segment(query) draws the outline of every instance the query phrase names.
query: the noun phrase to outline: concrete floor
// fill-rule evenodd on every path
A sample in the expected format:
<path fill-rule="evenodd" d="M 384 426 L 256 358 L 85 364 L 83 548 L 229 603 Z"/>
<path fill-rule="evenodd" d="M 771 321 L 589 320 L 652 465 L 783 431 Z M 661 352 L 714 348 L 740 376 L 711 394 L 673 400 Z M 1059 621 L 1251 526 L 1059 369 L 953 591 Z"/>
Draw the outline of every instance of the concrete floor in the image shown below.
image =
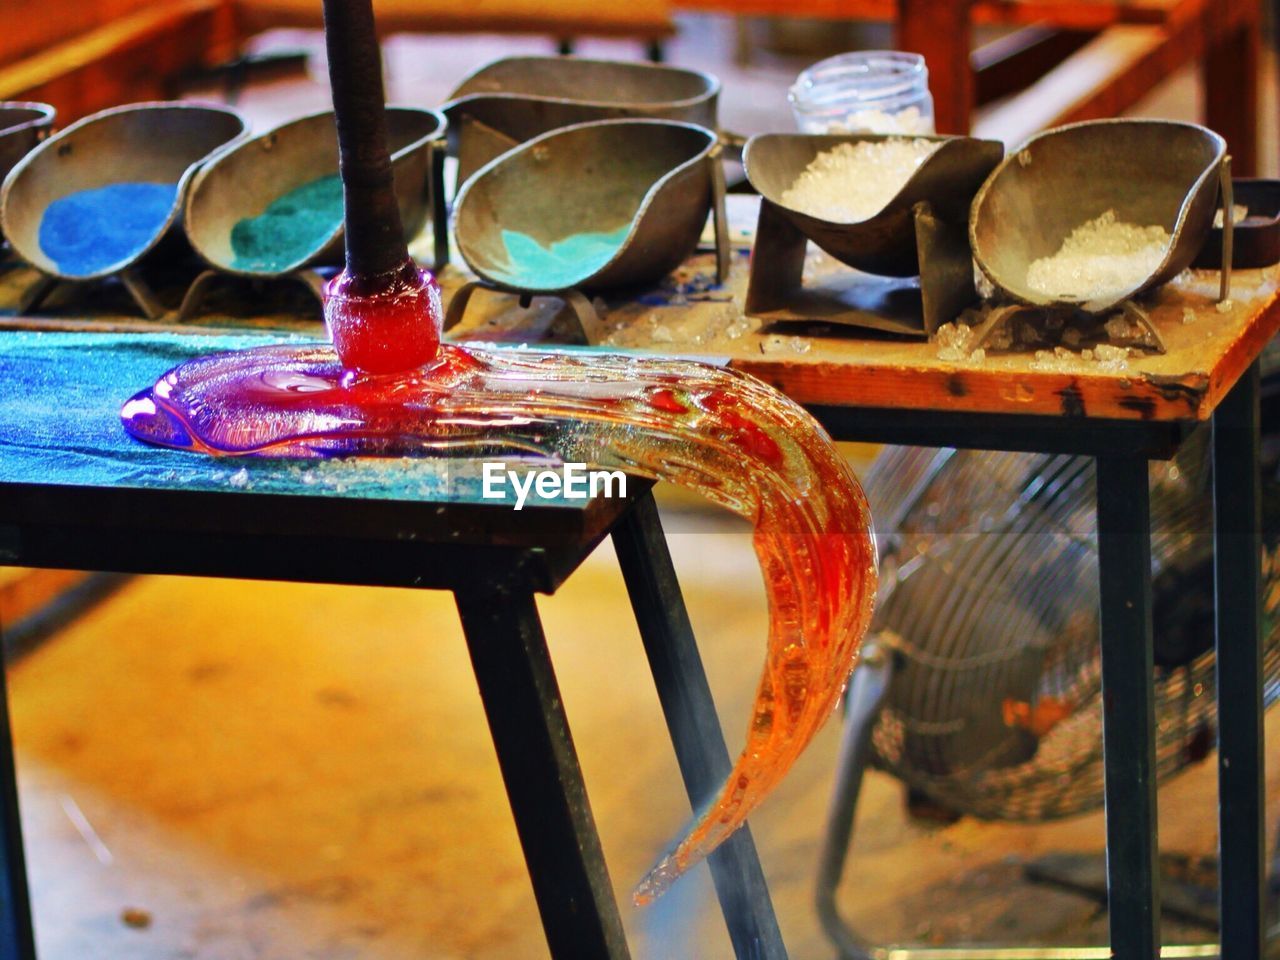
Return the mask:
<path fill-rule="evenodd" d="M 433 593 L 141 577 L 11 670 L 11 690 L 39 942 L 43 959 L 288 960 L 516 960 L 546 956 L 530 891 L 450 597 Z M 705 958 L 730 956 L 703 867 L 647 911 L 630 908 L 627 893 L 688 814 L 614 558 L 604 546 L 557 596 L 540 605 L 610 868 L 637 958 Z M 1086 899 L 1033 887 L 1019 880 L 1022 860 L 1046 851 L 1097 851 L 1104 835 L 1098 814 L 1040 828 L 963 821 L 939 830 L 906 819 L 897 783 L 872 773 L 861 805 L 855 860 L 840 900 L 875 940 L 1097 941 L 1106 920 Z M 764 603 L 746 535 L 733 526 L 677 514 L 669 521 L 676 560 L 730 742 L 736 742 L 747 715 L 763 644 Z M 837 742 L 831 726 L 752 823 L 793 958 L 829 957 L 808 900 Z M 1217 833 L 1211 762 L 1172 782 L 1161 794 L 1163 848 L 1196 856 L 1213 853 Z M 144 910 L 151 925 L 139 930 L 123 920 L 126 910 Z M 1280 792 L 1280 769 L 1271 765 L 1268 795 Z"/>
<path fill-rule="evenodd" d="M 450 597 L 399 591 L 141 577 L 12 669 L 11 691 L 39 943 L 43 960 L 286 960 L 522 960 L 547 954 Z M 555 596 L 540 605 L 625 923 L 637 958 L 710 958 L 730 955 L 702 867 L 652 909 L 630 908 L 628 891 L 689 815 L 614 559 L 606 546 Z M 1098 851 L 1104 835 L 1100 814 L 1040 828 L 961 821 L 944 829 L 923 826 L 905 817 L 897 783 L 872 773 L 861 805 L 855 859 L 840 900 L 872 940 L 1099 941 L 1106 919 L 1089 900 L 1030 887 L 1019 879 L 1021 861 L 1044 851 Z M 681 509 L 668 512 L 673 549 L 731 746 L 739 744 L 763 650 L 766 611 L 748 539 L 734 523 Z M 752 823 L 793 958 L 830 957 L 808 902 L 838 735 L 831 726 Z M 775 57 L 742 70 L 729 64 L 734 37 L 721 21 L 691 21 L 671 59 L 714 69 L 725 77 L 724 123 L 745 133 L 790 125 L 783 90 L 799 66 Z M 546 50 L 544 42 L 462 38 L 443 41 L 395 39 L 388 46 L 389 87 L 395 100 L 436 104 L 464 72 L 505 50 Z M 1212 854 L 1217 836 L 1212 762 L 1185 774 L 1161 792 L 1163 847 L 1192 855 Z M 320 84 L 290 81 L 251 91 L 244 105 L 260 126 L 326 105 Z M 1195 112 L 1194 75 L 1187 71 L 1146 103 L 1142 111 L 1182 116 Z M 583 44 L 581 53 L 636 55 L 626 44 Z M 1271 765 L 1268 795 L 1280 793 L 1280 770 Z"/>

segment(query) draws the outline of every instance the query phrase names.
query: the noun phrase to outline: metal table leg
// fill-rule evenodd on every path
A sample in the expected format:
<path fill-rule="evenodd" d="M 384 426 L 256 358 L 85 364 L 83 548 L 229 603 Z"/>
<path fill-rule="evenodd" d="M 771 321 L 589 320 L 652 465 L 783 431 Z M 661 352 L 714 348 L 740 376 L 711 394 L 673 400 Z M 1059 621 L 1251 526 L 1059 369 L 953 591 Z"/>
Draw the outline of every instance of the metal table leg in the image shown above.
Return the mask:
<path fill-rule="evenodd" d="M 0 960 L 35 960 L 36 956 L 26 870 L 7 694 L 7 683 L 2 662 L 0 665 L 0 807 L 3 811 L 3 823 L 0 827 L 0 901 Z"/>
<path fill-rule="evenodd" d="M 1264 945 L 1264 821 L 1262 673 L 1260 597 L 1261 517 L 1259 462 L 1259 371 L 1255 362 L 1219 406 L 1213 420 L 1217 688 L 1219 735 L 1220 897 L 1221 943 L 1225 960 L 1247 960 L 1261 957 Z"/>
<path fill-rule="evenodd" d="M 1148 465 L 1144 458 L 1098 458 L 1097 463 L 1097 516 L 1100 588 L 1100 629 L 1104 714 L 1105 789 L 1109 920 L 1112 952 L 1116 960 L 1151 960 L 1159 954 L 1159 905 L 1154 731 L 1153 653 Z"/>
<path fill-rule="evenodd" d="M 603 960 L 624 960 L 629 956 L 621 921 L 531 589 L 483 581 L 474 588 L 454 594 L 551 954 L 557 960 L 588 957 Z"/>
<path fill-rule="evenodd" d="M 732 768 L 711 693 L 651 493 L 636 502 L 626 517 L 613 531 L 613 539 L 688 795 L 695 808 L 713 794 Z M 708 858 L 713 881 L 738 960 L 784 960 L 787 956 L 749 827 L 742 828 Z"/>

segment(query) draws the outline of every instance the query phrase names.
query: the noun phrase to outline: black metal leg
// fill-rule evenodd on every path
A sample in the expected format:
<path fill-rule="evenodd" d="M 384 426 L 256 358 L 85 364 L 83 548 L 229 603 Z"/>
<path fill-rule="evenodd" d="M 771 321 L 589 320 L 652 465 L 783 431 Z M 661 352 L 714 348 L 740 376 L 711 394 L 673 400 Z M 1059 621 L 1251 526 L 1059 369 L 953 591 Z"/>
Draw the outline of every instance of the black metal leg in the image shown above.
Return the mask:
<path fill-rule="evenodd" d="M 837 948 L 841 960 L 872 960 L 874 952 L 840 916 L 836 903 L 836 893 L 843 876 L 853 838 L 856 808 L 864 773 L 870 761 L 873 730 L 886 698 L 893 672 L 893 654 L 873 642 L 864 642 L 859 662 L 852 675 L 844 702 L 845 712 L 838 767 L 820 858 L 815 894 L 816 909 L 824 931 Z"/>
<path fill-rule="evenodd" d="M 1145 457 L 1097 459 L 1097 516 L 1100 588 L 1100 628 L 1104 713 L 1105 791 L 1109 920 L 1112 952 L 1116 960 L 1151 960 L 1159 954 L 1159 905 L 1154 737 L 1153 642 L 1151 612 L 1150 526 L 1148 467 Z"/>
<path fill-rule="evenodd" d="M 1217 687 L 1219 734 L 1220 916 L 1221 943 L 1225 960 L 1261 958 L 1264 945 L 1264 818 L 1261 621 L 1260 607 L 1261 514 L 1259 464 L 1259 371 L 1255 362 L 1215 411 L 1213 426 Z"/>
<path fill-rule="evenodd" d="M 7 695 L 7 682 L 2 661 L 0 664 L 0 807 L 4 819 L 0 827 L 0 947 L 0 960 L 35 960 L 36 956 L 26 869 Z"/>
<path fill-rule="evenodd" d="M 636 502 L 626 517 L 613 531 L 613 539 L 688 795 L 695 807 L 712 795 L 733 768 L 652 495 L 647 494 Z M 738 960 L 785 960 L 786 953 L 749 827 L 742 828 L 708 858 L 713 881 Z"/>
<path fill-rule="evenodd" d="M 622 925 L 533 597 L 528 587 L 510 588 L 491 582 L 455 595 L 476 676 L 551 954 L 557 960 L 585 957 L 618 960 L 629 957 Z"/>

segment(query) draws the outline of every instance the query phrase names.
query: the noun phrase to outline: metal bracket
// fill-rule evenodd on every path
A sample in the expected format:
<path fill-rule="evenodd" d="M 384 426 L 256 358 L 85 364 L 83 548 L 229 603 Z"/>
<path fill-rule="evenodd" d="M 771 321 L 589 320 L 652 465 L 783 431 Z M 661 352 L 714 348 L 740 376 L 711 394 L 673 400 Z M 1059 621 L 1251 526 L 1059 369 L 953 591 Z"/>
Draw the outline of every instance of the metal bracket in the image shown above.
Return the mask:
<path fill-rule="evenodd" d="M 430 177 L 428 191 L 433 233 L 433 270 L 438 272 L 450 262 L 449 213 L 446 195 L 445 176 L 445 163 L 448 153 L 447 142 L 433 141 L 427 145 L 429 156 Z"/>
<path fill-rule="evenodd" d="M 449 332 L 462 321 L 472 296 L 477 289 L 518 295 L 521 308 L 529 308 L 534 299 L 544 296 L 558 297 L 572 310 L 577 320 L 581 342 L 587 345 L 598 345 L 604 341 L 607 332 L 602 321 L 589 298 L 579 289 L 567 289 L 544 294 L 532 294 L 508 290 L 480 280 L 472 280 L 459 287 L 450 299 L 443 323 L 443 332 Z"/>
<path fill-rule="evenodd" d="M 725 284 L 729 275 L 731 251 L 728 230 L 728 222 L 726 204 L 727 189 L 723 164 L 723 147 L 718 143 L 709 153 L 706 161 L 710 166 L 712 193 L 712 212 L 715 242 L 716 260 L 716 279 L 718 284 Z"/>
<path fill-rule="evenodd" d="M 211 287 L 223 281 L 237 281 L 258 284 L 285 281 L 301 285 L 311 293 L 319 304 L 323 305 L 324 288 L 330 277 L 316 268 L 297 270 L 267 278 L 250 278 L 211 269 L 202 272 L 190 283 L 176 314 L 176 321 L 182 323 L 190 321 L 197 313 L 200 305 Z"/>

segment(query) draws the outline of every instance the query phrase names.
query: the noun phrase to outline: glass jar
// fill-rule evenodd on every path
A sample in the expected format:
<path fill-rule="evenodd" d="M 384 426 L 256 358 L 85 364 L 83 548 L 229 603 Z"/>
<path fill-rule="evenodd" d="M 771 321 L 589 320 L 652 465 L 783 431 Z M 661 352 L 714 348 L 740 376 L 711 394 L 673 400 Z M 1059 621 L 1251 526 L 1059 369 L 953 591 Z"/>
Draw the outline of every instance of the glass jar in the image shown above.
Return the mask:
<path fill-rule="evenodd" d="M 861 51 L 838 55 L 816 63 L 800 74 L 788 95 L 799 129 L 805 133 L 881 133 L 934 134 L 933 100 L 928 88 L 928 70 L 923 57 L 917 54 L 892 51 Z"/>

